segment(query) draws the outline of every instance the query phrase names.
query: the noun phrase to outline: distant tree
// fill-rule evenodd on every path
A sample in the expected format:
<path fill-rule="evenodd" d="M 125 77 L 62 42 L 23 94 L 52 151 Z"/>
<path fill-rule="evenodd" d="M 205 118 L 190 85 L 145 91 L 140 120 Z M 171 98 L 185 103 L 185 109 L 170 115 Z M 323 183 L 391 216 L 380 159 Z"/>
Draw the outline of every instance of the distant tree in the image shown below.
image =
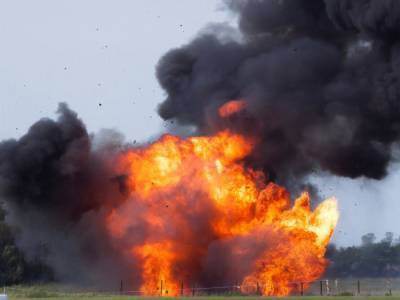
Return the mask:
<path fill-rule="evenodd" d="M 359 246 L 343 247 L 338 249 L 333 246 L 328 247 L 327 252 L 327 256 L 331 262 L 327 271 L 327 276 L 344 277 L 350 276 L 361 277 L 373 277 L 400 276 L 400 244 L 395 242 L 393 233 L 387 232 L 382 240 L 378 242 L 375 242 L 376 238 L 374 234 L 370 233 L 363 235 L 361 239 L 362 244 Z"/>
<path fill-rule="evenodd" d="M 20 282 L 23 278 L 24 268 L 25 263 L 22 255 L 18 249 L 15 245 L 14 238 L 10 229 L 5 222 L 5 214 L 4 210 L 0 209 L 0 284 L 11 284 Z"/>
<path fill-rule="evenodd" d="M 386 231 L 385 236 L 382 241 L 383 242 L 388 243 L 390 246 L 393 242 L 394 237 L 394 233 L 392 232 L 387 232 Z"/>
<path fill-rule="evenodd" d="M 26 261 L 23 254 L 16 245 L 12 230 L 10 228 L 5 221 L 5 212 L 0 206 L 0 285 L 8 285 L 26 282 L 41 281 L 45 280 L 46 281 L 53 280 L 53 274 L 51 270 L 43 261 L 44 257 L 37 258 L 32 261 Z"/>
<path fill-rule="evenodd" d="M 368 233 L 366 234 L 361 237 L 362 243 L 363 246 L 367 246 L 371 245 L 375 242 L 376 238 L 375 234 L 373 233 Z"/>

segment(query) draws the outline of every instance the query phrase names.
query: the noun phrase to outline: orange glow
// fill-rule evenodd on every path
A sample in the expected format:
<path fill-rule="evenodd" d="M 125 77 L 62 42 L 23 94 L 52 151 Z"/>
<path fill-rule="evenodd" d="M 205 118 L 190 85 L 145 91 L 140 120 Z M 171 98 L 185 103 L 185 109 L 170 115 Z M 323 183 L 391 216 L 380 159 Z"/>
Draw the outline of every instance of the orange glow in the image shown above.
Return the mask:
<path fill-rule="evenodd" d="M 110 235 L 116 239 L 123 239 L 133 260 L 138 261 L 141 267 L 141 291 L 146 295 L 179 295 L 182 282 L 191 280 L 196 272 L 200 272 L 205 268 L 204 263 L 209 254 L 210 246 L 218 242 L 230 245 L 229 255 L 233 257 L 246 257 L 253 249 L 248 247 L 246 243 L 228 243 L 237 239 L 249 240 L 260 249 L 240 276 L 242 293 L 253 293 L 258 290 L 265 295 L 287 295 L 299 290 L 292 282 L 305 282 L 305 289 L 309 283 L 319 278 L 326 268 L 325 251 L 338 219 L 337 203 L 334 198 L 323 201 L 312 211 L 308 193 L 304 193 L 291 204 L 288 192 L 284 188 L 272 183 L 266 183 L 262 172 L 246 167 L 242 161 L 253 149 L 253 140 L 226 130 L 209 137 L 193 137 L 184 139 L 167 134 L 147 147 L 131 149 L 121 155 L 118 168 L 127 175 L 127 183 L 130 196 L 126 203 L 112 211 L 107 218 L 107 224 Z M 135 228 L 145 228 L 143 235 L 133 239 Z M 240 100 L 231 104 L 245 105 Z"/>
<path fill-rule="evenodd" d="M 146 295 L 151 295 L 158 294 L 162 296 L 167 295 L 174 296 L 178 295 L 179 289 L 178 282 L 175 281 L 171 273 L 174 260 L 176 255 L 174 253 L 171 249 L 170 243 L 166 242 L 167 243 L 147 244 L 133 249 L 133 255 L 139 255 L 143 260 L 143 272 L 142 274 L 144 283 L 141 287 L 141 291 Z"/>
<path fill-rule="evenodd" d="M 243 100 L 232 100 L 222 105 L 219 109 L 219 115 L 224 118 L 241 111 L 246 107 L 246 102 Z"/>

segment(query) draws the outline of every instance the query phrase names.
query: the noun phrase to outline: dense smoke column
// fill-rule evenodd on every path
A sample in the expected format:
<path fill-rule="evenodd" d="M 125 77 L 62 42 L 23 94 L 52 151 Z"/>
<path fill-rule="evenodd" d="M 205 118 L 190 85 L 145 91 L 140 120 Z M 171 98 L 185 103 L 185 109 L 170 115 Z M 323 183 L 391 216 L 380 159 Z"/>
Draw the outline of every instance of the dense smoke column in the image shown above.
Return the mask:
<path fill-rule="evenodd" d="M 293 187 L 294 180 L 298 180 L 316 170 L 328 171 L 334 174 L 353 178 L 361 176 L 377 179 L 384 177 L 392 157 L 391 148 L 399 138 L 400 126 L 399 84 L 400 62 L 398 36 L 400 25 L 400 4 L 396 1 L 357 1 L 283 0 L 245 1 L 226 1 L 227 7 L 238 16 L 239 33 L 234 35 L 231 28 L 216 27 L 214 31 L 206 30 L 187 45 L 170 51 L 161 58 L 157 70 L 158 80 L 168 96 L 159 107 L 159 115 L 165 119 L 176 119 L 180 124 L 195 125 L 201 133 L 209 133 L 227 127 L 259 137 L 259 146 L 247 162 L 251 165 L 266 170 L 270 178 Z M 221 122 L 217 112 L 219 106 L 233 99 L 245 99 L 248 105 L 246 111 Z"/>
<path fill-rule="evenodd" d="M 109 241 L 104 226 L 104 218 L 111 208 L 120 204 L 125 197 L 121 190 L 124 181 L 114 174 L 110 165 L 118 150 L 118 143 L 113 143 L 114 139 L 111 134 L 104 136 L 97 146 L 93 145 L 93 137 L 89 136 L 84 125 L 74 112 L 64 104 L 60 104 L 58 111 L 59 116 L 57 120 L 43 119 L 34 124 L 24 136 L 17 140 L 7 140 L 0 143 L 0 198 L 4 201 L 7 212 L 7 219 L 16 231 L 18 243 L 29 259 L 43 259 L 54 268 L 57 279 L 84 284 L 95 284 L 107 287 L 106 283 L 116 286 L 117 283 L 108 281 L 113 274 L 118 278 L 124 278 L 124 272 L 129 272 L 118 251 Z"/>

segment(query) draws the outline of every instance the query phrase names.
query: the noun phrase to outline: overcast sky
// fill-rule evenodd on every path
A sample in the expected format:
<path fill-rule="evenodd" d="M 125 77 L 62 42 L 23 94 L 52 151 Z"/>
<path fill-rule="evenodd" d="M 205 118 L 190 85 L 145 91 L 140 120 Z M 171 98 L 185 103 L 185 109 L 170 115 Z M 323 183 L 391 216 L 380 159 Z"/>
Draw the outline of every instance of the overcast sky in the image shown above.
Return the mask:
<path fill-rule="evenodd" d="M 0 10 L 0 35 L 1 39 L 0 58 L 0 118 L 5 121 L 0 128 L 0 138 L 16 137 L 24 133 L 32 123 L 42 117 L 53 116 L 59 102 L 64 101 L 81 116 L 90 131 L 96 131 L 102 128 L 115 128 L 121 131 L 130 139 L 144 139 L 160 130 L 162 124 L 155 111 L 158 103 L 162 101 L 163 94 L 155 78 L 155 65 L 162 54 L 172 47 L 177 47 L 187 42 L 200 29 L 210 21 L 227 21 L 227 14 L 217 10 L 218 2 L 205 0 L 197 1 L 173 0 L 143 1 L 102 1 L 98 0 L 80 1 L 56 1 L 52 0 L 20 1 L 1 1 Z"/>
<path fill-rule="evenodd" d="M 9 0 L 0 2 L 0 121 L 0 139 L 18 137 L 25 133 L 31 124 L 42 117 L 54 117 L 58 102 L 67 102 L 73 110 L 77 111 L 86 124 L 90 132 L 95 132 L 103 128 L 113 128 L 119 130 L 130 140 L 145 140 L 163 131 L 163 123 L 155 111 L 157 106 L 163 99 L 163 93 L 155 78 L 155 66 L 161 55 L 171 48 L 180 46 L 195 36 L 196 32 L 210 22 L 233 22 L 232 16 L 221 10 L 219 1 L 158 0 L 126 1 L 75 0 L 61 1 L 47 0 L 25 1 Z M 338 244 L 345 245 L 357 243 L 363 233 L 374 232 L 381 236 L 388 230 L 400 234 L 400 204 L 398 200 L 400 192 L 400 172 L 395 171 L 383 182 L 364 180 L 352 180 L 328 177 L 314 179 L 325 196 L 335 195 L 339 200 L 341 217 L 334 239 Z"/>

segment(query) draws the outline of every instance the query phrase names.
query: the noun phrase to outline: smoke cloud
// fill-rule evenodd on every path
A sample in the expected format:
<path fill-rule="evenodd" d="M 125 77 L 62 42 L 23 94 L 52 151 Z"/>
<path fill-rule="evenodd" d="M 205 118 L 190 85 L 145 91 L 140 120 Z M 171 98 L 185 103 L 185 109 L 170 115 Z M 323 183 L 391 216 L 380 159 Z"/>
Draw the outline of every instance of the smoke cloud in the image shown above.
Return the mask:
<path fill-rule="evenodd" d="M 18 140 L 8 140 L 0 143 L 0 196 L 5 202 L 5 207 L 8 211 L 7 220 L 15 228 L 19 245 L 30 258 L 44 258 L 55 270 L 58 279 L 91 284 L 95 282 L 104 285 L 110 274 L 119 274 L 118 278 L 124 278 L 121 259 L 108 241 L 103 224 L 104 213 L 125 199 L 121 189 L 123 183 L 111 170 L 110 165 L 118 147 L 115 143 L 115 134 L 107 133 L 98 138 L 99 142 L 96 148 L 84 125 L 74 112 L 69 109 L 66 104 L 60 104 L 58 111 L 59 116 L 57 120 L 43 119 L 34 124 L 25 135 Z"/>
<path fill-rule="evenodd" d="M 253 134 L 259 139 L 258 148 L 248 160 L 251 165 L 265 170 L 272 180 L 291 185 L 318 169 L 337 175 L 354 178 L 362 176 L 381 180 L 386 174 L 388 165 L 393 158 L 391 147 L 399 138 L 400 128 L 399 83 L 399 46 L 396 40 L 399 28 L 400 4 L 395 1 L 321 1 L 317 0 L 281 1 L 245 1 L 226 1 L 226 7 L 238 16 L 240 40 L 232 38 L 232 32 L 221 27 L 217 33 L 207 30 L 185 46 L 170 51 L 160 60 L 157 70 L 157 78 L 168 96 L 159 107 L 159 115 L 165 119 L 176 119 L 180 124 L 195 125 L 201 133 L 209 133 L 227 127 Z M 221 122 L 217 108 L 231 99 L 244 99 L 248 102 L 246 111 L 231 117 L 230 121 Z"/>

